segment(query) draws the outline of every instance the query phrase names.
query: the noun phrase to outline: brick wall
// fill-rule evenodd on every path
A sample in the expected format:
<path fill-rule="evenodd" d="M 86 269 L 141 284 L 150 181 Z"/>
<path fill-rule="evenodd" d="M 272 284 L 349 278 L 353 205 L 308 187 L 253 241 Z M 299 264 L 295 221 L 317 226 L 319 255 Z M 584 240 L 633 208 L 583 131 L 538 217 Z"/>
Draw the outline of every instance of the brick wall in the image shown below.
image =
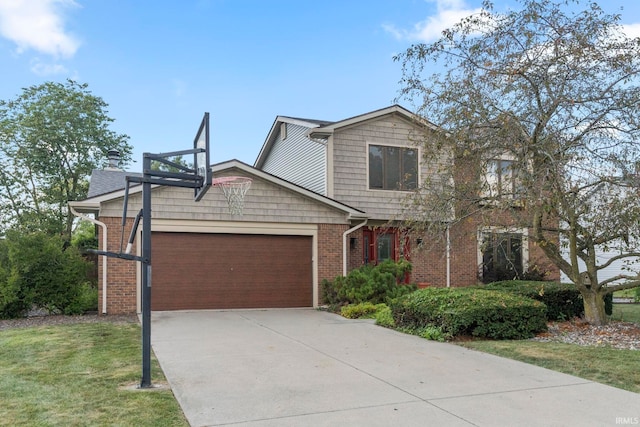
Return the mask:
<path fill-rule="evenodd" d="M 324 279 L 330 280 L 342 274 L 342 264 L 343 260 L 342 251 L 342 235 L 348 229 L 348 225 L 344 224 L 318 224 L 318 277 L 319 283 Z"/>
<path fill-rule="evenodd" d="M 136 313 L 137 309 L 136 298 L 137 291 L 136 286 L 136 271 L 139 263 L 133 261 L 114 258 L 109 258 L 107 262 L 108 263 L 107 286 L 107 314 L 127 314 Z M 105 217 L 100 217 L 99 220 L 105 223 L 107 227 L 108 251 L 119 252 L 122 233 L 121 232 L 121 218 Z M 102 310 L 103 299 L 102 272 L 105 257 L 99 256 L 99 309 Z M 134 220 L 133 218 L 128 218 L 125 226 L 124 233 L 125 245 L 130 233 Z M 102 245 L 102 227 L 99 227 L 99 239 L 100 249 L 103 250 Z M 135 248 L 137 242 L 134 242 L 134 247 L 132 254 L 136 254 Z"/>

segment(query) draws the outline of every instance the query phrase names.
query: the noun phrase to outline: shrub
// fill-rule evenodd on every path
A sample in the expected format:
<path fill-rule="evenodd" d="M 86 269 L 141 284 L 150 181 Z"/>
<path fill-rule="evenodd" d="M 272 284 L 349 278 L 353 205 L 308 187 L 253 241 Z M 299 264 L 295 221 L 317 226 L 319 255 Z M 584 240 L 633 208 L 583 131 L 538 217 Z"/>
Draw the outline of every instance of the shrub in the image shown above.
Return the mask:
<path fill-rule="evenodd" d="M 495 339 L 517 339 L 530 338 L 538 332 L 546 329 L 546 308 L 544 304 L 529 298 L 505 292 L 484 290 L 473 288 L 425 288 L 399 298 L 390 305 L 393 318 L 397 327 L 418 330 L 428 327 L 436 327 L 446 336 L 470 335 Z"/>
<path fill-rule="evenodd" d="M 511 280 L 496 282 L 479 287 L 480 289 L 491 290 L 506 291 L 531 298 L 543 302 L 547 308 L 547 320 L 559 320 L 570 319 L 576 317 L 581 317 L 584 313 L 584 306 L 582 297 L 576 287 L 570 284 L 544 281 L 532 281 Z"/>
<path fill-rule="evenodd" d="M 374 304 L 384 303 L 416 290 L 417 285 L 403 285 L 399 283 L 411 269 L 411 264 L 406 261 L 395 263 L 391 261 L 386 261 L 374 267 L 365 266 L 352 271 L 346 276 L 338 276 L 332 281 L 322 280 L 322 296 L 324 303 L 334 307 L 339 307 L 350 304 L 357 304 L 367 302 Z"/>
<path fill-rule="evenodd" d="M 86 283 L 86 273 L 89 265 L 82 257 L 76 248 L 66 247 L 59 236 L 49 236 L 43 233 L 26 233 L 8 232 L 6 237 L 0 244 L 0 265 L 0 317 L 21 317 L 34 306 L 58 313 L 77 314 L 92 301 L 94 293 Z"/>
<path fill-rule="evenodd" d="M 379 304 L 375 305 L 370 302 L 366 302 L 358 304 L 354 304 L 341 307 L 341 316 L 352 319 L 363 318 L 373 318 L 378 309 L 387 305 L 383 304 Z"/>
<path fill-rule="evenodd" d="M 380 326 L 387 327 L 391 328 L 396 326 L 392 314 L 391 309 L 385 304 L 380 304 L 381 307 L 376 311 L 375 316 L 376 324 Z"/>
<path fill-rule="evenodd" d="M 604 296 L 605 313 L 610 316 L 613 314 L 613 293 L 609 293 Z"/>
<path fill-rule="evenodd" d="M 69 315 L 73 315 L 82 314 L 91 311 L 96 311 L 98 308 L 98 289 L 89 282 L 86 282 L 75 288 L 76 291 L 70 300 L 69 304 L 64 309 L 64 314 Z"/>

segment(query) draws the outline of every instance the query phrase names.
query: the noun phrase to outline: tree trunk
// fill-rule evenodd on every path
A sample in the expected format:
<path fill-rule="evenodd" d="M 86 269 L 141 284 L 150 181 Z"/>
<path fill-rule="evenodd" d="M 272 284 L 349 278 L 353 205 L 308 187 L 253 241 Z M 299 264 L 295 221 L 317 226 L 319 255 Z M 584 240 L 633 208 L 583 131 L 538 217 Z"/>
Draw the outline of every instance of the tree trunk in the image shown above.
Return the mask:
<path fill-rule="evenodd" d="M 581 290 L 581 294 L 584 302 L 585 320 L 590 324 L 598 326 L 603 325 L 607 323 L 607 317 L 605 311 L 604 296 L 589 288 Z"/>

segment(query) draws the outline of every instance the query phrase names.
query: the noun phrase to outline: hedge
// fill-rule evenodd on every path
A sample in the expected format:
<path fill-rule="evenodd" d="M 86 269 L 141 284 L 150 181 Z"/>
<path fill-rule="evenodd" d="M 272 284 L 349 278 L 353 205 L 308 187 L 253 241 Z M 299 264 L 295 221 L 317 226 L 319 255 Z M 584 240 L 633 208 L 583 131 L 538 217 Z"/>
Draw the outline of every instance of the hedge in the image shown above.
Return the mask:
<path fill-rule="evenodd" d="M 536 333 L 546 330 L 546 306 L 539 301 L 512 293 L 472 288 L 425 288 L 399 298 L 389 304 L 396 327 L 417 330 L 427 327 L 437 327 L 448 337 L 467 335 L 496 339 L 523 339 L 533 337 Z"/>
<path fill-rule="evenodd" d="M 481 286 L 479 286 L 480 289 L 506 291 L 538 300 L 544 303 L 547 307 L 547 319 L 551 321 L 571 319 L 575 317 L 582 317 L 584 314 L 584 305 L 582 297 L 574 284 L 542 281 L 510 280 L 496 282 Z M 605 310 L 608 315 L 612 315 L 612 294 L 605 295 Z"/>
<path fill-rule="evenodd" d="M 496 282 L 478 287 L 485 290 L 506 291 L 534 299 L 544 303 L 547 308 L 546 318 L 552 321 L 570 319 L 584 315 L 584 307 L 583 300 L 578 290 L 572 285 L 562 283 L 541 281 L 533 281 L 511 280 Z"/>

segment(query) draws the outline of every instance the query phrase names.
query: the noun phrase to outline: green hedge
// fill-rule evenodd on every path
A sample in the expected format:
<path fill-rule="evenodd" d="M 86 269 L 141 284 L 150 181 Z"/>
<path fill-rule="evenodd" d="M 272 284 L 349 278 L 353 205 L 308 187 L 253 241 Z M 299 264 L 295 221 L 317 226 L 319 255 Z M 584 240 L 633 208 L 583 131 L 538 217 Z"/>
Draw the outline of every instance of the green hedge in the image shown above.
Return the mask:
<path fill-rule="evenodd" d="M 386 261 L 374 267 L 364 266 L 352 271 L 346 276 L 338 276 L 333 281 L 323 280 L 321 285 L 323 302 L 334 307 L 339 307 L 351 304 L 357 304 L 369 302 L 373 304 L 386 303 L 391 300 L 416 290 L 418 286 L 400 284 L 407 273 L 411 271 L 411 264 L 406 261 L 395 263 L 391 261 Z"/>
<path fill-rule="evenodd" d="M 399 328 L 418 330 L 428 327 L 436 327 L 449 337 L 469 335 L 494 339 L 521 339 L 533 337 L 536 333 L 546 329 L 546 307 L 543 303 L 526 297 L 505 292 L 485 290 L 474 288 L 425 288 L 404 296 L 392 302 L 390 306 L 395 325 Z"/>
<path fill-rule="evenodd" d="M 534 281 L 511 280 L 496 282 L 479 287 L 480 289 L 491 290 L 506 291 L 534 299 L 543 302 L 547 308 L 546 318 L 552 321 L 570 319 L 583 316 L 584 312 L 584 306 L 582 297 L 576 287 L 570 284 L 544 281 Z"/>
<path fill-rule="evenodd" d="M 51 236 L 41 233 L 22 233 L 9 231 L 4 239 L 0 239 L 0 318 L 12 318 L 25 316 L 32 307 L 45 309 L 52 313 L 80 314 L 88 310 L 97 309 L 97 290 L 87 283 L 87 271 L 90 266 L 74 247 L 66 247 L 60 236 Z"/>
<path fill-rule="evenodd" d="M 547 319 L 552 321 L 570 319 L 584 316 L 584 305 L 582 297 L 574 284 L 543 281 L 510 280 L 496 282 L 478 287 L 487 290 L 492 290 L 507 291 L 535 299 L 544 303 L 547 307 Z M 606 314 L 612 315 L 612 295 L 608 294 L 604 298 Z"/>

